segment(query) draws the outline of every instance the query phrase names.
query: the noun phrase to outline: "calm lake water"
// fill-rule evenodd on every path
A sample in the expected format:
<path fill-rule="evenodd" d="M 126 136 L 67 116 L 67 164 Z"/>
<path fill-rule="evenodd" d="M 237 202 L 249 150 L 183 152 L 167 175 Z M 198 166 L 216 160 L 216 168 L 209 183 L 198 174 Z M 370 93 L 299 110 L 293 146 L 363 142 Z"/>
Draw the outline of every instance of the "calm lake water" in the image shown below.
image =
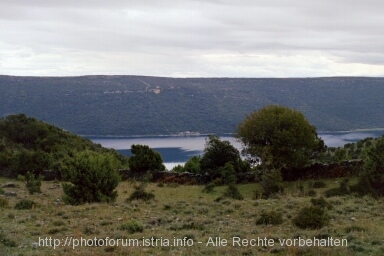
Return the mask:
<path fill-rule="evenodd" d="M 171 169 L 178 164 L 184 164 L 190 157 L 203 154 L 205 143 L 207 136 L 202 135 L 200 136 L 153 136 L 117 137 L 103 136 L 86 136 L 95 143 L 98 143 L 107 148 L 114 148 L 119 152 L 127 156 L 131 155 L 130 148 L 132 144 L 136 144 L 147 145 L 161 154 L 164 163 L 167 169 Z M 347 143 L 354 142 L 369 137 L 378 137 L 384 134 L 384 130 L 369 130 L 365 131 L 339 132 L 319 132 L 319 135 L 324 141 L 327 146 L 334 147 L 342 146 Z M 241 150 L 241 144 L 236 139 L 229 135 L 222 135 L 219 139 L 229 141 L 232 145 Z"/>

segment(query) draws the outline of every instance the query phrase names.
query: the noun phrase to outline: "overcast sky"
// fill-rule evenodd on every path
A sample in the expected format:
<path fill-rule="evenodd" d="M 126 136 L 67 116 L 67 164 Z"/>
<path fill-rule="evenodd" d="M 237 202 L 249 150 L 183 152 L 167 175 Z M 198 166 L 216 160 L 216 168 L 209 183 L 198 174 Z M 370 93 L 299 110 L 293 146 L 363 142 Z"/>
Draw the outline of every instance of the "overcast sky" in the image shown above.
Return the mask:
<path fill-rule="evenodd" d="M 54 76 L 69 76 L 102 74 L 109 75 L 143 75 L 181 77 L 305 77 L 328 76 L 384 76 L 384 0 L 172 0 L 108 0 L 0 0 L 0 74 L 11 75 Z"/>

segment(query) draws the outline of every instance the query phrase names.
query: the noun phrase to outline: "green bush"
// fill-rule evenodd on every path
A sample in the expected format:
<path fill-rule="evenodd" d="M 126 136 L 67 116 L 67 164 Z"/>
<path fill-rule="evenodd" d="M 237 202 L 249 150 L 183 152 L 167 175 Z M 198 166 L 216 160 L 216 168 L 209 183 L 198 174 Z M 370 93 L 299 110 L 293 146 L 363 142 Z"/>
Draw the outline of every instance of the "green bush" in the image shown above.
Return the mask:
<path fill-rule="evenodd" d="M 375 144 L 371 146 L 367 152 L 367 157 L 364 164 L 364 169 L 358 184 L 355 188 L 360 195 L 364 194 L 371 194 L 375 197 L 379 197 L 384 196 L 384 135 L 378 139 Z"/>
<path fill-rule="evenodd" d="M 117 196 L 117 191 L 115 190 L 119 182 L 120 178 L 117 171 L 120 165 L 116 159 L 112 154 L 101 154 L 90 151 L 85 151 L 75 155 L 73 161 L 71 168 L 66 171 L 64 176 L 70 183 L 63 184 L 63 190 L 65 194 L 63 197 L 63 201 L 68 204 L 75 205 L 96 202 L 114 202 Z"/>
<path fill-rule="evenodd" d="M 321 228 L 325 226 L 329 223 L 329 216 L 325 211 L 324 209 L 319 207 L 313 206 L 308 206 L 310 207 L 305 207 L 300 210 L 296 217 L 292 219 L 293 224 L 298 227 L 302 229 L 317 229 Z"/>
<path fill-rule="evenodd" d="M 8 200 L 5 198 L 0 197 L 0 208 L 6 208 L 8 205 Z"/>
<path fill-rule="evenodd" d="M 7 247 L 15 247 L 17 246 L 16 242 L 6 237 L 6 235 L 1 232 L 3 231 L 0 231 L 0 243 Z"/>
<path fill-rule="evenodd" d="M 256 224 L 259 225 L 263 224 L 266 225 L 270 224 L 273 225 L 278 225 L 283 223 L 282 213 L 271 210 L 273 211 L 266 212 L 262 212 L 259 218 L 257 219 Z"/>
<path fill-rule="evenodd" d="M 44 177 L 40 176 L 37 178 L 35 178 L 35 175 L 29 172 L 27 172 L 25 176 L 26 186 L 26 187 L 30 194 L 39 193 L 40 195 L 41 191 L 41 182 L 43 178 Z"/>
<path fill-rule="evenodd" d="M 377 194 L 375 190 L 373 188 L 370 181 L 369 180 L 368 176 L 364 175 L 362 175 L 359 179 L 358 183 L 354 185 L 350 186 L 350 188 L 351 192 L 355 193 L 360 196 L 369 195 L 375 197 L 377 196 Z"/>
<path fill-rule="evenodd" d="M 253 192 L 253 198 L 254 200 L 261 199 L 262 199 L 263 191 L 263 189 L 261 188 L 256 188 Z"/>
<path fill-rule="evenodd" d="M 212 181 L 211 183 L 206 184 L 203 190 L 201 191 L 204 193 L 210 193 L 214 192 L 215 185 Z"/>
<path fill-rule="evenodd" d="M 314 189 L 310 189 L 309 191 L 308 189 L 308 196 L 313 197 L 315 197 L 317 194 L 315 190 Z"/>
<path fill-rule="evenodd" d="M 350 190 L 348 184 L 349 180 L 347 179 L 346 179 L 341 182 L 339 187 L 338 188 L 334 188 L 326 190 L 324 193 L 325 196 L 328 197 L 341 196 L 350 194 Z"/>
<path fill-rule="evenodd" d="M 127 232 L 131 234 L 139 232 L 141 233 L 144 230 L 143 225 L 135 220 L 132 220 L 128 222 L 121 225 L 120 229 L 122 230 L 129 231 Z"/>
<path fill-rule="evenodd" d="M 323 208 L 323 209 L 326 208 L 329 210 L 332 209 L 332 205 L 328 202 L 322 197 L 318 198 L 313 198 L 312 197 L 311 202 L 313 206 Z"/>
<path fill-rule="evenodd" d="M 273 170 L 264 171 L 263 175 L 262 176 L 261 187 L 262 185 L 264 192 L 265 197 L 269 197 L 275 194 L 282 193 L 283 191 L 283 182 L 281 174 L 282 173 L 278 170 L 273 169 Z"/>
<path fill-rule="evenodd" d="M 15 206 L 15 209 L 21 210 L 25 210 L 32 209 L 36 204 L 35 202 L 27 199 L 22 199 L 22 200 L 18 202 Z"/>
<path fill-rule="evenodd" d="M 326 188 L 326 183 L 322 181 L 316 181 L 312 184 L 312 188 Z"/>
<path fill-rule="evenodd" d="M 165 166 L 163 165 L 163 161 L 160 154 L 148 146 L 146 145 L 131 145 L 131 149 L 132 155 L 129 159 L 129 163 L 130 171 L 133 173 L 140 175 L 157 170 L 161 171 L 165 170 Z"/>
<path fill-rule="evenodd" d="M 230 162 L 227 162 L 224 167 L 220 167 L 218 172 L 219 172 L 222 178 L 224 184 L 227 185 L 232 184 L 236 184 L 237 180 L 236 175 L 234 174 L 236 174 L 235 170 L 233 166 Z"/>
<path fill-rule="evenodd" d="M 140 200 L 147 201 L 151 200 L 155 198 L 155 196 L 153 193 L 145 191 L 146 183 L 143 182 L 138 185 L 135 185 L 134 188 L 135 190 L 130 196 L 127 200 L 127 202 L 130 202 L 134 200 Z"/>
<path fill-rule="evenodd" d="M 225 197 L 227 197 L 238 200 L 243 200 L 244 198 L 239 191 L 236 185 L 232 184 L 230 184 L 224 192 L 223 195 Z"/>
<path fill-rule="evenodd" d="M 24 175 L 20 175 L 20 173 L 17 177 L 17 180 L 21 182 L 25 182 L 26 181 L 26 177 Z"/>
<path fill-rule="evenodd" d="M 182 173 L 184 172 L 184 167 L 183 166 L 179 164 L 180 165 L 177 165 L 171 169 L 171 172 Z"/>

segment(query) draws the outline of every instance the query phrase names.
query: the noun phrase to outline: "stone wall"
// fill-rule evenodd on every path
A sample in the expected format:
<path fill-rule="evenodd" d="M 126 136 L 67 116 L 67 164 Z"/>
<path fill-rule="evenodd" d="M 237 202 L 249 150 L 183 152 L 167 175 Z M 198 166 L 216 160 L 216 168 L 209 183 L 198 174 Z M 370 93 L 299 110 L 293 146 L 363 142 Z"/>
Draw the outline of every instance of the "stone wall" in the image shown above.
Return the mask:
<path fill-rule="evenodd" d="M 282 172 L 283 180 L 292 181 L 302 179 L 313 179 L 336 178 L 357 176 L 362 169 L 364 161 L 360 160 L 348 160 L 350 161 L 345 161 L 337 163 L 324 164 L 316 163 L 312 165 L 303 168 L 290 170 L 283 170 Z"/>

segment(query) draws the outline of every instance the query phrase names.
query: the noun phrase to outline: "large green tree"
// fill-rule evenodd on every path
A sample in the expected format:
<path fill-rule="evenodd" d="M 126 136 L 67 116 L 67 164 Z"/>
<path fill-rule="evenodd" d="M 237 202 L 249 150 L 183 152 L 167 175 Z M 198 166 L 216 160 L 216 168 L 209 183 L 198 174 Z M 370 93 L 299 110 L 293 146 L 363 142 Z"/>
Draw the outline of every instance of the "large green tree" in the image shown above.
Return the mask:
<path fill-rule="evenodd" d="M 315 127 L 309 124 L 303 114 L 296 110 L 281 106 L 274 105 L 270 105 L 255 111 L 246 116 L 244 120 L 237 126 L 236 137 L 240 139 L 244 146 L 243 153 L 252 155 L 252 156 L 261 158 L 262 166 L 267 168 L 280 170 L 301 167 L 307 164 L 309 160 L 324 148 L 324 142 L 318 136 Z"/>
<path fill-rule="evenodd" d="M 164 170 L 165 168 L 160 154 L 149 147 L 150 146 L 144 145 L 132 145 L 131 148 L 131 153 L 133 154 L 129 159 L 129 165 L 130 169 L 133 173 L 142 174 L 146 173 L 148 171 L 160 170 Z"/>

